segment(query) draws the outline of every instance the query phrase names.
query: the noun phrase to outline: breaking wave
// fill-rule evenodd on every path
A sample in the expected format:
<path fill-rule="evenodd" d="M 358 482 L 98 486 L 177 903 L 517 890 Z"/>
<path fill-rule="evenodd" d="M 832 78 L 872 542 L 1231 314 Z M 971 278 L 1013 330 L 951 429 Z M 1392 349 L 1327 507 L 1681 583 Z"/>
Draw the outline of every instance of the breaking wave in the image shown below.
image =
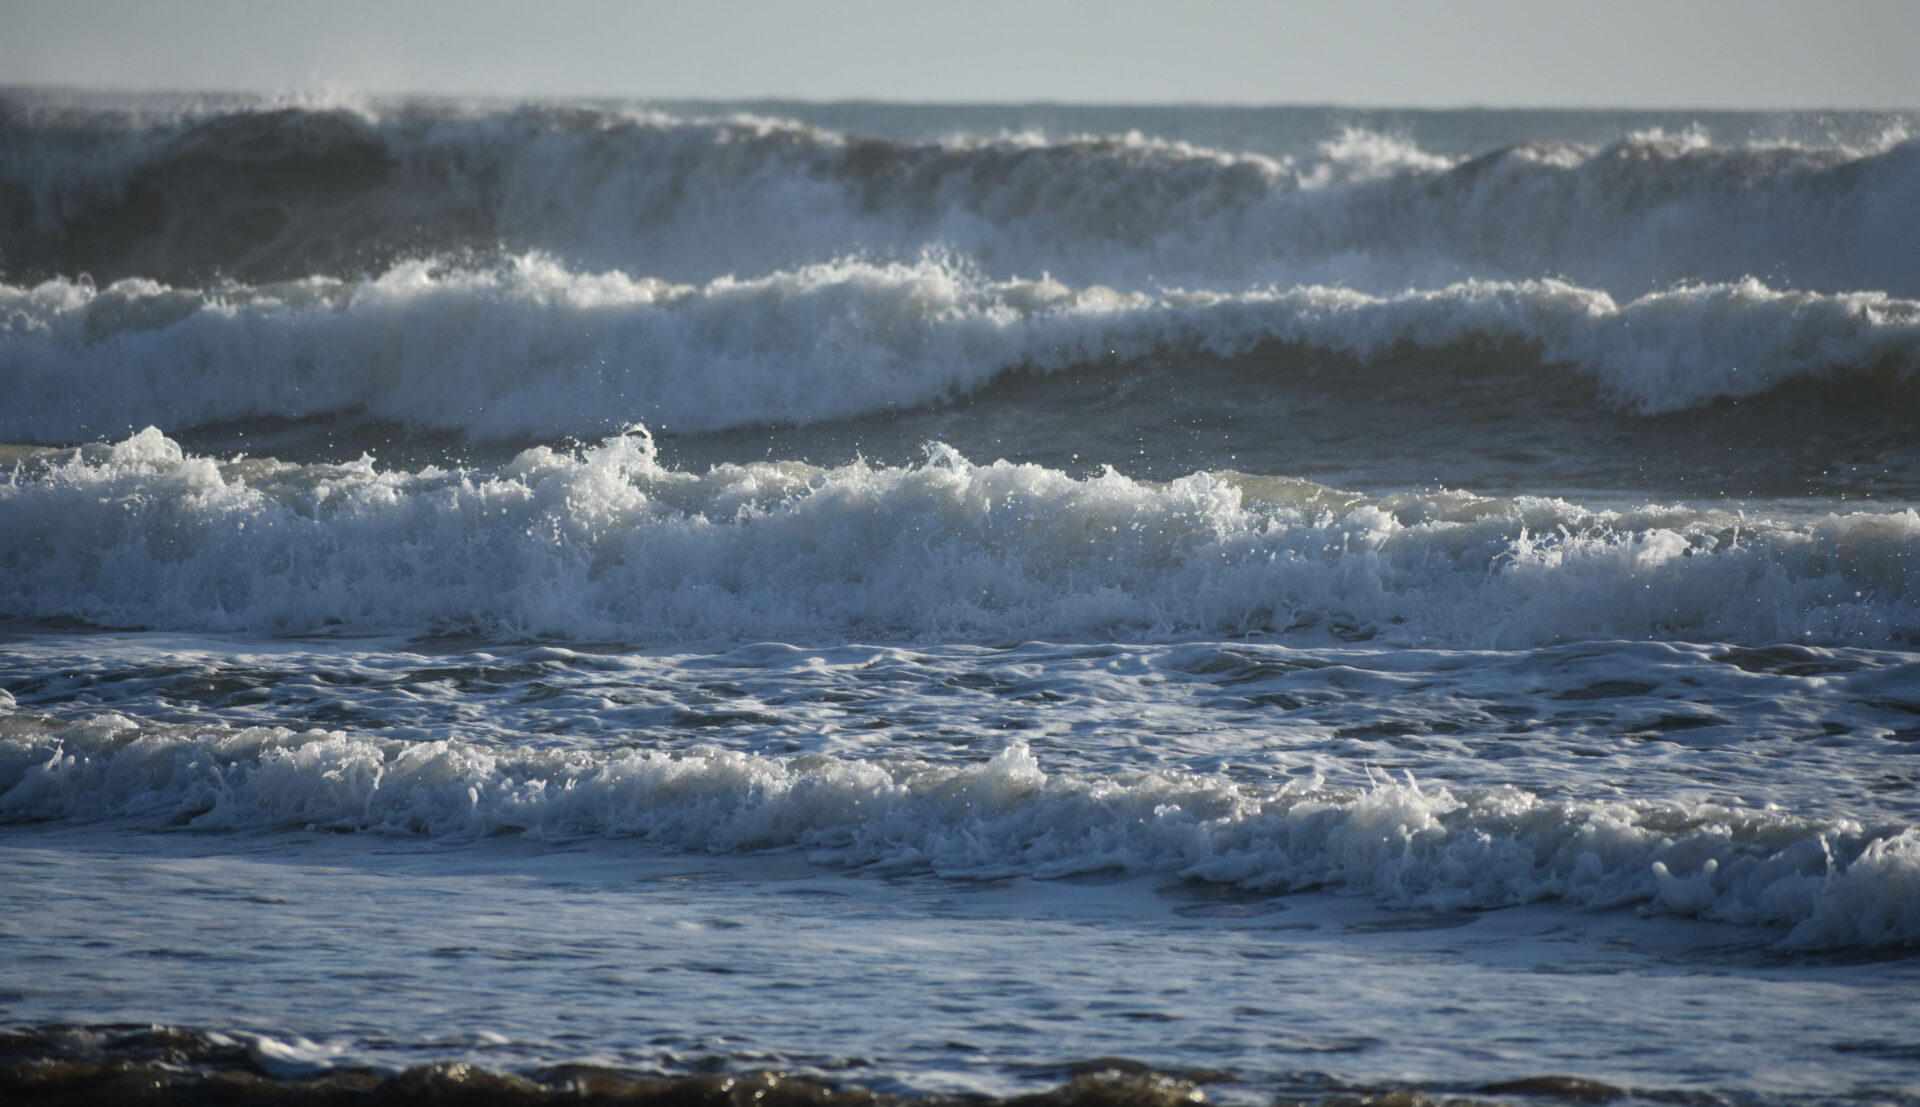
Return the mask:
<path fill-rule="evenodd" d="M 1048 272 L 1071 284 L 1126 288 L 1333 284 L 1379 293 L 1407 287 L 1554 277 L 1628 298 L 1683 282 L 1727 283 L 1751 276 L 1778 287 L 1920 296 L 1920 228 L 1910 200 L 1920 189 L 1920 146 L 1897 128 L 1870 144 L 1713 144 L 1701 132 L 1632 134 L 1606 145 L 1528 143 L 1462 157 L 1426 152 L 1406 138 L 1350 128 L 1293 155 L 1234 153 L 1146 136 L 961 136 L 945 142 L 903 142 L 742 115 L 709 118 L 576 106 L 307 106 L 235 103 L 176 111 L 136 111 L 0 99 L 0 277 L 20 284 L 88 272 L 103 284 L 127 277 L 202 285 L 220 276 L 255 284 L 322 276 L 361 280 L 415 257 L 546 251 L 574 269 L 653 273 L 678 283 L 797 270 L 855 253 L 879 263 L 909 261 L 930 249 L 952 250 L 996 280 Z"/>
<path fill-rule="evenodd" d="M 364 282 L 315 277 L 281 284 L 187 289 L 132 279 L 101 289 L 66 279 L 30 288 L 0 285 L 0 373 L 12 394 L 0 417 L 0 438 L 62 444 L 158 425 L 171 432 L 242 419 L 366 418 L 495 440 L 569 434 L 591 438 L 637 420 L 683 432 L 809 422 L 914 408 L 971 394 L 1012 369 L 1041 372 L 1157 355 L 1237 357 L 1274 343 L 1366 360 L 1405 348 L 1518 353 L 1531 376 L 1593 391 L 1595 404 L 1645 415 L 1756 395 L 1791 380 L 1882 378 L 1903 397 L 1920 362 L 1920 303 L 1876 293 L 1781 292 L 1754 281 L 1677 288 L 1626 301 L 1560 281 L 1476 282 L 1377 296 L 1339 287 L 1125 293 L 1101 285 L 1073 289 L 1055 280 L 994 280 L 939 258 L 889 266 L 848 260 L 750 280 L 725 278 L 695 287 L 616 272 L 577 274 L 546 255 L 523 255 L 475 269 L 410 261 Z"/>
<path fill-rule="evenodd" d="M 0 614 L 83 620 L 105 626 L 302 633 L 337 626 L 653 641 L 843 638 L 998 640 L 1051 636 L 1328 635 L 1413 644 L 1515 647 L 1597 638 L 1869 644 L 1920 641 L 1920 516 L 1910 509 L 1787 522 L 1675 506 L 1603 512 L 1548 498 L 1490 499 L 1444 490 L 1371 499 L 1292 479 L 1207 471 L 1159 485 L 1112 472 L 1082 479 L 1035 465 L 976 465 L 941 445 L 919 466 L 724 464 L 699 475 L 661 467 L 645 433 L 618 436 L 574 454 L 534 447 L 496 471 L 380 471 L 367 459 L 341 466 L 194 457 L 152 429 L 116 444 L 38 453 L 20 462 L 0 493 Z"/>
<path fill-rule="evenodd" d="M 1790 950 L 1920 942 L 1920 837 L 1914 831 L 1675 801 L 1602 802 L 1548 799 L 1522 790 L 1381 783 L 1360 793 L 1326 788 L 1317 781 L 1263 787 L 1168 770 L 1085 777 L 1047 771 L 1017 742 L 980 766 L 957 768 L 815 756 L 784 758 L 714 749 L 561 751 L 489 748 L 455 741 L 407 742 L 343 732 L 144 725 L 110 714 L 68 724 L 0 715 L 0 820 L 136 818 L 228 830 L 287 826 L 472 838 L 508 833 L 548 839 L 634 835 L 667 849 L 721 852 L 802 847 L 818 861 L 876 871 L 930 871 L 949 877 L 1059 877 L 1103 870 L 1162 871 L 1271 891 L 1332 887 L 1371 895 L 1390 905 L 1441 910 L 1500 907 L 1552 898 L 1595 907 L 1632 905 L 1739 924 L 1779 927 Z"/>

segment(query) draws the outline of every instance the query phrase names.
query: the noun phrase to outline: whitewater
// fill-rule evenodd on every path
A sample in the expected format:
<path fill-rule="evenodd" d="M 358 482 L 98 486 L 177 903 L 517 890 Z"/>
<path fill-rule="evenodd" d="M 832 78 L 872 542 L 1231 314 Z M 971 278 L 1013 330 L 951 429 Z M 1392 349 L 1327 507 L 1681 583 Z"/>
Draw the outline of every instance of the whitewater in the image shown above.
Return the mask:
<path fill-rule="evenodd" d="M 0 1068 L 16 1092 L 93 1095 L 127 1065 L 183 1091 L 246 1079 L 261 1098 L 483 1071 L 532 1095 L 609 1080 L 791 1079 L 894 1096 L 1016 1095 L 1059 1086 L 1245 1104 L 1383 1094 L 1775 1104 L 1920 1102 L 1920 265 L 1920 148 L 1914 115 L 464 102 L 82 95 L 16 89 L 0 95 L 0 969 Z"/>

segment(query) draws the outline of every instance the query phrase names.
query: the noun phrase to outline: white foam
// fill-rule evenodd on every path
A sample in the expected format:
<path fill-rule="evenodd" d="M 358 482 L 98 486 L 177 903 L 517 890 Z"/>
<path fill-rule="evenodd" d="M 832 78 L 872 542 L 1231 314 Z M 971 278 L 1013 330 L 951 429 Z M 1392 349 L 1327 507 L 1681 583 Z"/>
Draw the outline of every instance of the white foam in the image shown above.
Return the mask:
<path fill-rule="evenodd" d="M 1553 499 L 1488 500 L 1462 493 L 1408 494 L 1374 502 L 1297 482 L 1203 473 L 1158 485 L 1110 472 L 1084 480 L 1033 465 L 976 465 L 940 446 L 918 467 L 817 469 L 789 463 L 720 466 L 702 475 L 661 468 L 645 435 L 618 436 L 574 456 L 536 447 L 496 473 L 379 471 L 371 462 L 315 466 L 192 457 L 151 428 L 127 440 L 21 469 L 0 488 L 0 613 L 157 628 L 299 632 L 338 626 L 661 640 L 863 637 L 896 639 L 1268 633 L 1377 638 L 1385 642 L 1513 647 L 1594 638 L 1878 644 L 1920 639 L 1920 515 L 1910 509 L 1784 521 L 1675 507 L 1598 512 Z"/>
<path fill-rule="evenodd" d="M 1550 898 L 1594 906 L 1627 905 L 1783 930 L 1788 947 L 1876 946 L 1920 941 L 1920 839 L 1914 831 L 1670 801 L 1603 803 L 1546 799 L 1511 787 L 1449 789 L 1385 781 L 1357 794 L 1300 781 L 1269 787 L 1163 770 L 1083 777 L 1047 772 L 1018 742 L 981 765 L 963 768 L 815 756 L 778 758 L 706 747 L 673 753 L 638 748 L 563 752 L 479 747 L 456 741 L 411 743 L 341 732 L 143 727 L 115 715 L 57 727 L 14 716 L 0 719 L 0 812 L 10 819 L 170 819 L 201 830 L 298 826 L 468 838 L 516 832 L 543 839 L 634 835 L 667 850 L 728 852 L 801 847 L 817 861 L 877 871 L 930 871 L 952 877 L 1060 876 L 1101 870 L 1164 871 L 1269 890 L 1337 886 L 1400 906 L 1446 910 L 1506 906 Z"/>
<path fill-rule="evenodd" d="M 721 279 L 697 288 L 619 273 L 574 273 L 547 256 L 530 255 L 475 269 L 408 263 L 357 285 L 319 278 L 275 286 L 180 290 L 139 279 L 96 290 L 84 282 L 55 281 L 30 289 L 0 285 L 0 375 L 11 389 L 0 431 L 10 441 L 68 442 L 155 425 L 171 430 L 238 418 L 361 415 L 488 438 L 601 434 L 637 420 L 683 432 L 820 420 L 918 406 L 975 391 L 1011 368 L 1046 370 L 1168 351 L 1232 357 L 1277 342 L 1371 359 L 1405 346 L 1518 346 L 1536 351 L 1535 373 L 1591 377 L 1604 403 L 1646 414 L 1757 394 L 1786 381 L 1878 372 L 1909 378 L 1920 363 L 1920 304 L 1870 292 L 1831 295 L 1773 290 L 1753 280 L 1652 293 L 1628 302 L 1558 281 L 1470 282 L 1379 297 L 1341 288 L 1127 294 L 1098 286 L 1074 289 L 1050 280 L 993 281 L 938 258 L 901 266 L 844 261 L 753 280 Z"/>

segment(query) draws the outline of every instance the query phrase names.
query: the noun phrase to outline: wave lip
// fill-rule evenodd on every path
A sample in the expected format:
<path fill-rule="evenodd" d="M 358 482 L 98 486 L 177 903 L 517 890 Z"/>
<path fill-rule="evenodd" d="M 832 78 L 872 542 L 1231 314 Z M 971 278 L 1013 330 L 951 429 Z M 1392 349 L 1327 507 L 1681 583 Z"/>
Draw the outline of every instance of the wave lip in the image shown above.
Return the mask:
<path fill-rule="evenodd" d="M 854 637 L 900 640 L 1265 634 L 1370 638 L 1405 644 L 1515 647 L 1594 639 L 1883 644 L 1920 640 L 1920 515 L 1909 509 L 1790 522 L 1671 506 L 1597 512 L 1551 498 L 1488 499 L 1461 492 L 1409 493 L 1372 500 L 1296 480 L 1204 472 L 1159 485 L 1112 472 L 1082 479 L 1035 465 L 977 465 L 938 445 L 918 467 L 723 465 L 698 475 L 662 467 L 645 434 L 621 435 L 573 455 L 538 446 L 494 473 L 377 470 L 368 458 L 345 466 L 195 458 L 151 428 L 121 443 L 42 454 L 0 487 L 0 611 L 16 617 L 79 619 L 110 626 L 301 634 L 335 626 L 634 641 Z"/>
<path fill-rule="evenodd" d="M 1239 357 L 1272 343 L 1369 360 L 1406 348 L 1525 351 L 1538 377 L 1570 372 L 1610 407 L 1645 416 L 1747 397 L 1796 380 L 1879 378 L 1906 391 L 1920 362 L 1920 303 L 1876 293 L 1822 294 L 1773 290 L 1755 280 L 1673 289 L 1627 301 L 1558 281 L 1470 282 L 1380 296 L 1333 287 L 1134 293 L 1041 280 L 994 281 L 943 259 L 888 265 L 848 260 L 752 280 L 727 278 L 696 287 L 615 272 L 577 274 L 550 258 L 531 254 L 479 269 L 407 263 L 364 283 L 315 278 L 276 285 L 181 289 L 139 279 L 97 289 L 82 281 L 0 287 L 0 373 L 15 398 L 0 415 L 0 435 L 14 442 L 68 443 L 158 424 L 172 430 L 245 419 L 370 418 L 489 440 L 603 434 L 635 421 L 687 432 L 820 421 L 924 406 L 974 393 L 1009 370 L 1041 372 L 1154 356 Z"/>
<path fill-rule="evenodd" d="M 1702 805 L 1548 800 L 1514 788 L 1454 789 L 1385 782 L 1357 794 L 1297 781 L 1271 788 L 1165 771 L 1083 779 L 1044 771 L 1023 743 L 1011 745 L 983 765 L 955 769 L 810 756 L 789 759 L 721 750 L 505 751 L 449 741 L 411 743 L 337 732 L 253 728 L 236 732 L 141 726 L 117 715 L 57 726 L 13 716 L 0 719 L 0 814 L 9 819 L 167 819 L 205 830 L 299 826 L 469 838 L 507 832 L 549 839 L 632 835 L 673 850 L 725 852 L 800 847 L 818 861 L 870 871 L 929 871 L 951 877 L 1061 876 L 1100 870 L 1161 871 L 1259 889 L 1343 888 L 1395 906 L 1441 910 L 1490 908 L 1550 899 L 1597 907 L 1630 905 L 1782 931 L 1787 950 L 1920 944 L 1920 831 Z"/>

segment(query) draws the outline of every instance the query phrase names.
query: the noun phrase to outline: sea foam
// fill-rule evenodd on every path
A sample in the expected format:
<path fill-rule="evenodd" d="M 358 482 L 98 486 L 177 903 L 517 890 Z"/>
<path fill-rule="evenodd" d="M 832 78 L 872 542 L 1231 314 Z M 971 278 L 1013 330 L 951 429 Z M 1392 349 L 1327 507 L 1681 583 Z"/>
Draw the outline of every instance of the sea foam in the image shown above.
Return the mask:
<path fill-rule="evenodd" d="M 940 445 L 918 466 L 728 464 L 698 474 L 663 468 L 644 432 L 614 437 L 577 453 L 531 448 L 497 471 L 381 470 L 368 459 L 334 466 L 193 457 L 151 428 L 124 441 L 25 460 L 0 490 L 0 611 L 12 616 L 80 619 L 106 626 L 300 633 L 334 626 L 659 641 L 839 638 L 993 640 L 1040 636 L 1332 635 L 1406 644 L 1517 647 L 1594 638 L 1883 645 L 1920 640 L 1920 516 L 1909 508 L 1785 522 L 1678 506 L 1604 512 L 1549 498 L 1488 499 L 1461 492 L 1408 493 L 1373 500 L 1294 480 L 1205 472 L 1158 484 L 1108 471 L 1085 479 L 1030 464 L 975 464 Z"/>

